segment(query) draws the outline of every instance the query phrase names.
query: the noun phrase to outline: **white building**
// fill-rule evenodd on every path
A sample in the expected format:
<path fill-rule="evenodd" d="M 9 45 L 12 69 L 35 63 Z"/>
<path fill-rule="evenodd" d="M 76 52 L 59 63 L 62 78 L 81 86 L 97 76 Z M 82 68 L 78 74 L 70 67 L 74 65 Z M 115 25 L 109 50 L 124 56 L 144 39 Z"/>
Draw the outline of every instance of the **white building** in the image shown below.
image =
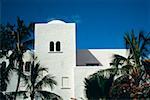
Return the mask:
<path fill-rule="evenodd" d="M 98 49 L 80 50 L 76 50 L 76 24 L 74 23 L 66 23 L 62 21 L 58 20 L 56 20 L 46 23 L 39 23 L 35 24 L 35 54 L 37 55 L 41 65 L 47 67 L 50 74 L 51 74 L 56 77 L 55 78 L 58 84 L 52 91 L 53 92 L 59 95 L 65 100 L 71 100 L 71 98 L 75 98 L 78 100 L 86 100 L 84 89 L 84 79 L 90 75 L 102 69 L 110 68 L 109 62 L 110 63 L 111 62 L 113 54 L 119 54 L 125 56 L 126 54 L 125 49 Z M 8 87 L 8 91 L 11 91 L 15 90 L 14 84 L 15 85 L 17 81 L 15 80 L 18 79 L 14 76 L 13 80 Z M 24 61 L 27 62 L 31 60 L 29 54 L 28 56 L 28 52 L 27 51 L 24 57 Z M 51 89 L 45 88 L 46 90 L 50 90 Z M 26 70 L 25 67 L 24 70 Z"/>
<path fill-rule="evenodd" d="M 109 63 L 111 62 L 113 54 L 116 54 L 125 55 L 125 49 L 100 49 L 80 50 L 76 50 L 76 27 L 75 23 L 66 23 L 62 21 L 58 20 L 56 20 L 46 23 L 39 23 L 35 24 L 35 52 L 40 60 L 41 64 L 49 68 L 49 72 L 53 75 L 54 75 L 56 80 L 58 83 L 58 85 L 53 91 L 59 95 L 65 100 L 69 100 L 72 98 L 76 98 L 77 100 L 81 100 L 81 98 L 85 99 L 84 86 L 84 80 L 85 78 L 101 69 L 105 69 L 110 67 Z"/>

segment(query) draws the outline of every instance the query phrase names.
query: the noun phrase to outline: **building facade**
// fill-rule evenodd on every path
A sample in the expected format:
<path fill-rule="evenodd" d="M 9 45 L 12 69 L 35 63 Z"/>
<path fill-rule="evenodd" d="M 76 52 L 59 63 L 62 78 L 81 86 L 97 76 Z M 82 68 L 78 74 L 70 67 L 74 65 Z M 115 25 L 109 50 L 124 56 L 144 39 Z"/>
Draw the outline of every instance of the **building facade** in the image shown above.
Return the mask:
<path fill-rule="evenodd" d="M 35 52 L 38 57 L 40 61 L 41 65 L 43 65 L 49 69 L 50 74 L 54 75 L 56 80 L 58 84 L 53 91 L 64 98 L 64 100 L 70 100 L 68 99 L 74 96 L 74 68 L 76 64 L 76 54 L 75 33 L 75 23 L 67 23 L 60 21 L 52 21 L 48 23 L 43 23 L 35 24 Z"/>
<path fill-rule="evenodd" d="M 86 98 L 84 90 L 84 79 L 88 77 L 90 75 L 100 70 L 110 68 L 110 63 L 112 59 L 113 54 L 118 54 L 124 56 L 126 55 L 125 49 L 95 49 L 81 50 L 77 50 L 76 45 L 76 24 L 74 23 L 66 23 L 62 21 L 58 20 L 54 20 L 47 23 L 36 23 L 35 26 L 35 51 L 34 49 L 35 54 L 40 62 L 41 66 L 48 68 L 48 72 L 55 77 L 55 79 L 58 83 L 56 87 L 52 90 L 49 88 L 42 88 L 45 90 L 51 91 L 59 95 L 64 99 L 62 100 L 72 100 L 75 98 L 78 100 L 86 100 Z M 24 63 L 23 69 L 25 73 L 29 73 L 30 71 L 29 65 L 33 60 L 30 53 L 33 53 L 28 50 L 24 53 L 23 59 Z M 7 91 L 15 91 L 15 87 L 17 83 L 17 76 L 15 72 L 12 76 L 9 86 L 8 85 Z M 8 58 L 7 60 L 6 57 L 4 57 L 0 59 L 0 63 L 4 62 L 2 61 L 8 62 Z M 20 90 L 23 89 L 23 91 L 25 87 L 22 83 L 21 86 Z M 8 57 L 10 53 L 11 55 L 11 50 L 8 54 Z"/>
<path fill-rule="evenodd" d="M 47 67 L 48 67 L 50 74 L 54 75 L 56 80 L 58 84 L 53 91 L 59 95 L 65 100 L 70 100 L 71 98 L 75 98 L 78 100 L 86 99 L 84 91 L 84 79 L 90 75 L 98 71 L 98 70 L 105 69 L 110 67 L 109 63 L 111 62 L 112 56 L 112 55 L 116 53 L 116 54 L 125 55 L 125 50 L 123 49 L 100 49 L 80 50 L 76 50 L 76 24 L 74 23 L 66 23 L 62 21 L 58 20 L 54 20 L 47 23 L 39 23 L 35 24 L 35 52 L 39 59 L 41 64 Z"/>

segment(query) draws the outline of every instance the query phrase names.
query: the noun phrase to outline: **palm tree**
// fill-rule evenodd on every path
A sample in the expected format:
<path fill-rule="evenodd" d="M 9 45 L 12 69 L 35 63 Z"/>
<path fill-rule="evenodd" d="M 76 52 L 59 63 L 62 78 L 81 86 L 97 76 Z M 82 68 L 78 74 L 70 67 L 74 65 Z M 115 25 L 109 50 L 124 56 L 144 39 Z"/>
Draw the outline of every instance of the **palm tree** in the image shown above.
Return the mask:
<path fill-rule="evenodd" d="M 142 30 L 137 37 L 135 35 L 133 30 L 130 34 L 132 35 L 129 35 L 129 33 L 126 33 L 126 36 L 124 38 L 126 45 L 126 49 L 128 50 L 129 54 L 133 60 L 135 66 L 137 67 L 141 67 L 141 61 L 143 61 L 143 60 L 148 58 L 149 59 L 148 55 L 150 54 L 150 47 L 149 49 L 150 43 L 150 38 L 149 33 L 147 34 L 145 34 Z"/>
<path fill-rule="evenodd" d="M 9 67 L 8 65 L 9 70 L 13 69 L 13 70 L 17 71 L 18 75 L 18 80 L 16 88 L 16 92 L 13 94 L 15 94 L 14 98 L 15 100 L 18 92 L 18 91 L 21 78 L 21 76 L 25 76 L 22 73 L 23 62 L 22 58 L 25 51 L 30 49 L 29 46 L 31 46 L 33 44 L 34 40 L 31 38 L 30 37 L 31 33 L 33 33 L 33 23 L 30 23 L 27 27 L 25 24 L 23 20 L 21 20 L 18 16 L 17 20 L 17 24 L 16 26 L 14 25 L 9 24 L 9 23 L 5 26 L 1 25 L 0 34 L 1 37 L 0 38 L 1 43 L 0 46 L 2 52 L 0 53 L 0 57 L 7 56 L 6 58 L 10 59 L 9 60 Z M 8 58 L 7 54 L 10 49 L 12 52 L 10 56 Z M 8 70 L 7 72 L 9 72 Z M 15 63 L 16 62 L 18 63 Z"/>
<path fill-rule="evenodd" d="M 150 66 L 149 68 L 150 64 L 150 60 L 146 60 L 142 62 L 144 66 L 145 70 L 148 75 L 150 75 Z"/>
<path fill-rule="evenodd" d="M 94 75 L 88 78 L 85 78 L 84 85 L 85 83 L 85 93 L 88 100 L 99 100 L 99 98 L 103 96 L 102 93 L 102 89 L 99 87 L 98 82 L 98 77 Z M 104 84 L 104 81 L 103 82 Z"/>
<path fill-rule="evenodd" d="M 12 73 L 15 69 L 13 67 L 13 66 L 10 62 L 8 66 L 6 66 L 6 62 L 4 61 L 3 61 L 0 67 L 0 98 L 3 100 L 12 100 L 14 96 L 15 92 L 10 92 L 6 91 L 7 89 L 7 85 L 8 85 L 10 81 L 10 76 L 11 78 L 10 73 Z M 22 94 L 20 90 L 19 92 L 15 94 L 20 95 L 22 95 L 23 91 Z M 24 73 L 20 74 L 24 76 L 21 77 L 25 76 L 22 74 Z"/>
<path fill-rule="evenodd" d="M 102 70 L 95 73 L 91 75 L 87 78 L 86 77 L 84 82 L 85 86 L 85 92 L 86 96 L 88 99 L 89 100 L 95 100 L 104 99 L 108 99 L 109 97 L 109 92 L 111 88 L 113 80 L 114 80 L 114 74 L 111 73 L 111 72 L 115 69 L 109 69 L 105 70 Z M 110 74 L 110 75 L 109 77 L 104 75 L 104 73 L 108 73 L 107 72 L 112 74 Z"/>
<path fill-rule="evenodd" d="M 150 37 L 148 32 L 148 34 L 144 34 L 144 33 L 142 30 L 137 37 L 134 35 L 134 31 L 131 31 L 131 33 L 126 33 L 126 34 L 124 38 L 126 46 L 127 52 L 127 57 L 122 56 L 117 54 L 114 54 L 114 57 L 111 63 L 109 64 L 113 67 L 112 68 L 104 70 L 99 71 L 96 73 L 90 76 L 90 78 L 86 78 L 84 84 L 85 82 L 85 89 L 86 95 L 88 99 L 92 99 L 93 95 L 96 95 L 96 100 L 103 97 L 108 98 L 108 97 L 113 98 L 128 98 L 136 96 L 136 95 L 142 91 L 142 92 L 146 94 L 139 96 L 148 97 L 148 93 L 150 93 L 150 87 L 149 89 L 146 81 L 149 73 L 149 67 L 148 69 L 149 63 L 149 59 L 148 55 L 150 55 Z M 104 74 L 108 73 L 109 77 L 110 78 L 106 78 L 105 79 Z M 117 76 L 118 78 L 116 79 L 113 77 Z M 142 88 L 139 86 L 142 85 Z M 147 75 L 145 75 L 145 71 L 146 73 Z M 142 78 L 145 77 L 145 79 Z M 94 91 L 92 90 L 95 89 Z M 105 90 L 107 91 L 102 91 Z M 118 76 L 119 74 L 119 78 Z"/>
<path fill-rule="evenodd" d="M 34 61 L 31 65 L 31 72 L 29 76 L 27 87 L 26 90 L 28 91 L 25 93 L 29 93 L 30 95 L 31 100 L 34 100 L 36 96 L 37 97 L 38 97 L 42 99 L 43 100 L 52 100 L 50 99 L 54 100 L 53 99 L 57 100 L 61 100 L 61 97 L 54 93 L 50 92 L 46 90 L 43 90 L 43 87 L 50 87 L 52 90 L 57 83 L 54 79 L 54 77 L 49 74 L 46 74 L 48 72 L 47 69 L 48 68 L 41 67 L 39 63 L 34 64 Z M 44 72 L 45 74 L 43 74 Z"/>
<path fill-rule="evenodd" d="M 7 87 L 7 84 L 9 81 L 8 77 L 9 79 L 8 75 L 8 72 L 6 71 L 9 71 L 7 67 L 6 69 L 6 62 L 2 62 L 0 69 L 0 91 L 6 91 Z"/>
<path fill-rule="evenodd" d="M 24 81 L 26 81 L 27 84 L 27 79 L 26 74 L 25 76 L 23 72 L 19 72 L 20 71 L 16 68 L 15 68 L 13 64 L 15 64 L 11 62 L 13 61 L 8 61 L 10 62 L 8 66 L 6 66 L 6 62 L 4 61 L 3 61 L 0 67 L 0 98 L 3 100 L 13 100 L 14 99 L 14 95 L 19 96 L 23 95 L 24 93 L 24 91 L 18 91 L 17 93 L 15 92 L 10 92 L 6 91 L 7 89 L 7 87 L 11 79 L 10 80 L 11 74 L 12 72 L 16 71 L 17 73 L 21 73 L 20 74 Z M 12 56 L 11 54 L 10 58 Z"/>
<path fill-rule="evenodd" d="M 10 58 L 9 58 L 11 62 L 8 63 L 14 63 L 14 61 L 17 61 L 17 63 L 12 65 L 16 66 L 15 68 L 19 69 L 17 70 L 18 76 L 17 84 L 15 93 L 14 98 L 16 100 L 16 98 L 18 91 L 19 87 L 22 74 L 23 63 L 22 56 L 23 58 L 23 53 L 28 49 L 29 49 L 27 44 L 31 45 L 31 44 L 33 41 L 33 39 L 29 39 L 31 40 L 27 39 L 30 37 L 27 37 L 31 35 L 29 34 L 33 32 L 33 25 L 32 23 L 27 26 L 25 24 L 23 20 L 21 20 L 18 16 L 17 21 L 17 26 L 13 28 L 10 29 L 12 29 L 11 32 L 12 36 L 13 34 L 13 39 L 14 39 L 12 44 L 14 45 L 14 49 L 12 55 L 10 55 L 14 57 Z"/>
<path fill-rule="evenodd" d="M 6 72 L 10 70 L 7 68 L 6 67 L 6 62 L 2 62 L 0 69 L 0 98 L 4 99 L 5 100 L 6 99 L 6 95 L 3 93 L 6 91 L 7 87 L 7 83 L 9 83 L 10 79 L 9 81 L 8 72 Z"/>
<path fill-rule="evenodd" d="M 11 34 L 14 28 L 14 26 L 9 24 L 8 22 L 7 25 L 0 25 L 0 58 L 1 58 L 7 55 L 8 51 L 13 49 L 14 38 L 13 38 L 12 34 Z"/>
<path fill-rule="evenodd" d="M 129 71 L 134 74 L 134 72 L 139 72 L 136 74 L 140 74 L 139 75 L 134 77 L 137 84 L 137 86 L 141 78 L 144 74 L 145 72 L 143 68 L 143 63 L 142 63 L 145 59 L 149 59 L 148 55 L 150 54 L 150 38 L 149 33 L 145 35 L 144 36 L 144 32 L 142 30 L 139 34 L 137 38 L 134 34 L 134 31 L 131 31 L 131 33 L 126 33 L 125 37 L 124 38 L 125 42 L 128 55 L 128 57 L 126 58 L 122 56 L 118 55 L 114 55 L 114 59 L 113 61 L 119 60 L 119 64 L 120 62 L 124 65 L 123 66 L 122 68 L 126 69 L 127 73 L 129 73 Z"/>
<path fill-rule="evenodd" d="M 0 39 L 1 43 L 0 46 L 0 50 L 4 52 L 4 51 L 8 50 L 6 51 L 13 49 L 13 43 L 12 45 L 13 39 L 13 37 L 11 33 L 13 31 L 14 27 L 14 25 L 12 25 L 9 23 L 6 24 L 8 25 L 0 25 Z"/>
<path fill-rule="evenodd" d="M 23 62 L 22 57 L 23 59 L 23 53 L 28 49 L 29 49 L 27 44 L 31 45 L 33 41 L 33 39 L 30 39 L 30 40 L 26 37 L 30 36 L 30 33 L 33 33 L 33 25 L 32 23 L 27 26 L 25 24 L 23 20 L 21 20 L 18 16 L 17 21 L 17 26 L 16 30 L 13 30 L 12 33 L 15 37 L 15 41 L 14 39 L 15 42 L 14 42 L 16 46 L 15 45 L 15 49 L 12 54 L 14 54 L 14 57 L 16 57 L 12 60 L 16 60 L 18 64 L 17 69 L 18 67 L 18 72 L 17 70 L 18 75 L 18 79 L 16 89 L 15 93 L 16 91 L 16 93 L 14 97 L 15 100 L 16 100 L 16 98 L 18 91 L 20 83 L 22 70 L 23 66 Z"/>
<path fill-rule="evenodd" d="M 130 86 L 130 84 L 134 85 L 131 87 L 130 88 L 131 92 L 133 90 L 132 87 L 135 86 L 140 88 L 139 86 L 142 84 L 141 81 L 144 82 L 143 76 L 144 77 L 146 73 L 147 75 L 146 70 L 147 67 L 143 66 L 146 65 L 145 60 L 148 59 L 149 59 L 150 49 L 150 38 L 149 33 L 145 35 L 143 31 L 140 32 L 138 36 L 135 36 L 134 31 L 131 31 L 131 33 L 126 33 L 125 37 L 124 38 L 127 51 L 127 57 L 124 57 L 120 55 L 115 54 L 114 57 L 113 62 L 111 64 L 117 68 L 116 72 L 117 70 L 118 72 L 118 66 L 122 65 L 121 66 L 121 71 L 124 72 L 120 78 L 116 80 L 117 81 L 115 82 L 119 84 L 115 84 L 114 83 L 112 88 L 119 86 L 118 88 L 124 88 L 124 84 L 126 86 Z M 133 81 L 129 82 L 130 78 Z M 124 81 L 128 79 L 128 83 L 127 81 Z M 126 83 L 122 83 L 122 81 L 124 82 Z M 128 76 L 125 78 L 123 77 Z M 120 80 L 121 84 L 119 82 Z M 125 89 L 127 89 L 126 87 Z M 139 90 L 138 88 L 137 90 Z"/>

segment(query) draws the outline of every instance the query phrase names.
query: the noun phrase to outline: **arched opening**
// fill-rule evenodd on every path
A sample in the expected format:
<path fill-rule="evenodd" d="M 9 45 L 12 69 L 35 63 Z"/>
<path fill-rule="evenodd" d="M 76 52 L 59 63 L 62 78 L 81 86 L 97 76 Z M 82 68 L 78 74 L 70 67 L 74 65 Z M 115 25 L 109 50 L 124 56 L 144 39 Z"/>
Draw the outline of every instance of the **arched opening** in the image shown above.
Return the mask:
<path fill-rule="evenodd" d="M 60 42 L 58 40 L 56 43 L 56 51 L 60 51 Z"/>
<path fill-rule="evenodd" d="M 25 72 L 30 72 L 30 71 L 31 67 L 30 69 L 31 65 L 31 62 L 26 62 L 25 67 Z"/>
<path fill-rule="evenodd" d="M 6 67 L 6 62 L 4 60 L 1 64 L 1 69 L 4 69 L 5 71 Z"/>
<path fill-rule="evenodd" d="M 49 47 L 50 51 L 54 51 L 54 42 L 51 41 L 50 44 L 50 49 Z"/>

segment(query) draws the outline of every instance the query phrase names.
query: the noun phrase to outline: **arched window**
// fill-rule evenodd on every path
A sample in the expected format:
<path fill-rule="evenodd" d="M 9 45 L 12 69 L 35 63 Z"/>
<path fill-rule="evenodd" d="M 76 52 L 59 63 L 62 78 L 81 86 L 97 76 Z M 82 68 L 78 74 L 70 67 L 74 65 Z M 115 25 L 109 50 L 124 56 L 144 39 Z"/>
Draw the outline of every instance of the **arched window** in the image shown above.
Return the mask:
<path fill-rule="evenodd" d="M 58 40 L 56 43 L 56 51 L 60 51 L 60 42 Z"/>
<path fill-rule="evenodd" d="M 51 41 L 50 44 L 50 49 L 49 47 L 50 51 L 54 51 L 54 42 Z"/>
<path fill-rule="evenodd" d="M 31 66 L 31 62 L 26 62 L 25 66 L 25 70 L 26 72 L 30 72 Z"/>
<path fill-rule="evenodd" d="M 4 69 L 5 71 L 6 66 L 6 62 L 4 60 L 1 64 L 1 69 Z"/>

